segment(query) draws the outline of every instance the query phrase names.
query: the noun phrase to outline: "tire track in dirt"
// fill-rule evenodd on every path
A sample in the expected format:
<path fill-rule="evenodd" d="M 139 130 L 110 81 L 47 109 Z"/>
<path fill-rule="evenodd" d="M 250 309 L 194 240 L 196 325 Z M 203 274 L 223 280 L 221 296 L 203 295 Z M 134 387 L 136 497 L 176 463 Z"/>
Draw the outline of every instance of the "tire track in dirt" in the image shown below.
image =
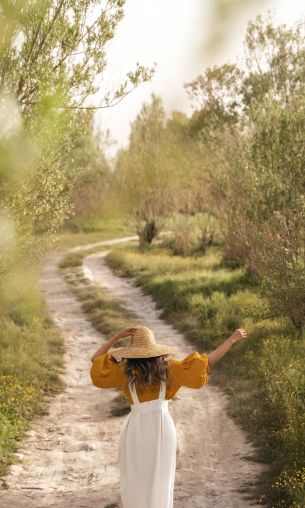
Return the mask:
<path fill-rule="evenodd" d="M 92 326 L 82 311 L 81 306 L 60 274 L 58 264 L 67 252 L 57 252 L 46 257 L 40 280 L 40 287 L 54 321 L 61 331 L 65 345 L 64 363 L 65 371 L 62 377 L 65 384 L 64 392 L 49 399 L 48 414 L 35 418 L 18 451 L 21 460 L 10 468 L 2 480 L 7 489 L 0 490 L 0 508 L 104 508 L 116 505 L 120 507 L 119 490 L 118 437 L 126 417 L 111 417 L 111 402 L 117 395 L 117 389 L 100 390 L 92 385 L 89 373 L 91 363 L 90 358 L 103 338 Z M 261 506 L 252 502 L 247 495 L 255 479 L 262 469 L 262 465 L 253 461 L 254 450 L 239 427 L 226 414 L 227 396 L 218 388 L 211 384 L 211 374 L 208 385 L 198 390 L 184 388 L 179 391 L 179 397 L 170 402 L 170 410 L 176 425 L 178 437 L 177 470 L 174 508 L 243 508 Z M 181 358 L 193 350 L 181 335 L 159 318 L 159 314 L 152 299 L 135 286 L 132 279 L 121 279 L 113 274 L 104 262 L 105 252 L 85 257 L 84 263 L 85 275 L 121 301 L 122 305 L 136 313 L 140 321 L 154 330 L 157 339 L 181 346 Z M 128 237 L 74 248 L 69 252 L 88 249 L 95 246 L 105 246 L 136 238 Z"/>

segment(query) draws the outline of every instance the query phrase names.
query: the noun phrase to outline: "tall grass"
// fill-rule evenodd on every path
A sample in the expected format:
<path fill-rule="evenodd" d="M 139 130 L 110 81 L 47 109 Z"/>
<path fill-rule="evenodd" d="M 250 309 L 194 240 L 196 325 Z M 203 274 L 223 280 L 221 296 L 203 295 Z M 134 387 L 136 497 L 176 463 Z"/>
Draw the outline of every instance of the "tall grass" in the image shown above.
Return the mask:
<path fill-rule="evenodd" d="M 231 403 L 229 409 L 231 415 L 236 418 L 257 444 L 260 460 L 269 465 L 268 473 L 261 477 L 259 484 L 261 502 L 276 507 L 305 508 L 305 377 L 303 364 L 305 340 L 297 337 L 289 319 L 272 315 L 267 300 L 260 296 L 259 287 L 255 286 L 243 267 L 225 269 L 220 248 L 209 248 L 204 256 L 186 257 L 173 256 L 170 250 L 162 247 L 153 247 L 144 253 L 138 252 L 135 247 L 124 248 L 117 246 L 107 257 L 107 262 L 119 275 L 137 276 L 137 283 L 153 296 L 164 317 L 185 334 L 198 350 L 212 350 L 237 327 L 244 327 L 248 333 L 248 338 L 231 349 L 214 368 L 212 379 L 230 395 Z"/>

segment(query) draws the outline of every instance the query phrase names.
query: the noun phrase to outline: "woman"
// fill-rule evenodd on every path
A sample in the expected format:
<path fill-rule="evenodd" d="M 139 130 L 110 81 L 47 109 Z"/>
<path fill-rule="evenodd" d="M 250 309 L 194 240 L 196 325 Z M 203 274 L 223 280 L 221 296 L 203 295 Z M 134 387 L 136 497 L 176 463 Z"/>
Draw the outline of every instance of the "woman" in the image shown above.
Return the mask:
<path fill-rule="evenodd" d="M 176 451 L 177 437 L 173 420 L 168 410 L 168 404 L 180 387 L 199 388 L 206 384 L 213 365 L 238 341 L 246 337 L 245 329 L 238 329 L 216 349 L 209 354 L 193 352 L 180 361 L 167 356 L 174 352 L 179 348 L 158 344 L 155 340 L 153 332 L 145 326 L 125 327 L 101 346 L 91 358 L 92 364 L 90 373 L 93 384 L 100 388 L 121 388 L 130 404 L 131 411 L 126 420 L 121 433 L 119 443 L 120 473 L 120 492 L 124 508 L 172 508 L 176 461 Z M 109 348 L 118 340 L 131 335 L 131 343 L 124 347 L 116 348 L 109 352 Z"/>

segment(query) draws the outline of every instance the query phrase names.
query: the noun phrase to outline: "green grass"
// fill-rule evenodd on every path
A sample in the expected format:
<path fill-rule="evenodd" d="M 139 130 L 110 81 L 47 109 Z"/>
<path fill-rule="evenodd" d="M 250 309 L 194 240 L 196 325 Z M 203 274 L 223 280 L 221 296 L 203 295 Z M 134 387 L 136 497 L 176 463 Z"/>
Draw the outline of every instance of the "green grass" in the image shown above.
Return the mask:
<path fill-rule="evenodd" d="M 59 375 L 62 371 L 63 344 L 57 330 L 50 321 L 47 310 L 36 289 L 38 271 L 20 274 L 7 286 L 1 297 L 0 336 L 0 474 L 4 473 L 8 464 L 14 461 L 12 453 L 18 448 L 18 442 L 29 427 L 31 418 L 36 414 L 44 413 L 47 409 L 43 401 L 43 395 L 57 393 L 62 390 L 62 384 Z"/>
<path fill-rule="evenodd" d="M 251 280 L 244 268 L 225 268 L 220 249 L 210 248 L 204 256 L 186 257 L 173 256 L 170 250 L 161 246 L 151 247 L 141 254 L 135 246 L 116 246 L 107 257 L 107 262 L 119 275 L 137 277 L 137 282 L 145 291 L 153 296 L 165 319 L 185 334 L 197 350 L 209 352 L 216 347 L 238 327 L 246 328 L 249 338 L 235 346 L 214 366 L 213 381 L 224 389 L 230 397 L 229 412 L 241 425 L 257 445 L 258 458 L 268 466 L 269 472 L 261 477 L 258 486 L 262 501 L 270 506 L 304 508 L 305 504 L 305 378 L 303 365 L 305 340 L 298 337 L 289 320 L 283 317 L 272 315 L 267 300 L 260 296 L 259 289 Z"/>
<path fill-rule="evenodd" d="M 54 243 L 54 247 L 63 248 L 67 248 L 75 246 L 98 242 L 113 238 L 136 234 L 135 226 L 134 223 L 127 219 L 116 219 L 84 221 L 80 222 L 76 220 L 60 232 L 57 236 Z M 73 228 L 71 224 L 77 224 Z"/>

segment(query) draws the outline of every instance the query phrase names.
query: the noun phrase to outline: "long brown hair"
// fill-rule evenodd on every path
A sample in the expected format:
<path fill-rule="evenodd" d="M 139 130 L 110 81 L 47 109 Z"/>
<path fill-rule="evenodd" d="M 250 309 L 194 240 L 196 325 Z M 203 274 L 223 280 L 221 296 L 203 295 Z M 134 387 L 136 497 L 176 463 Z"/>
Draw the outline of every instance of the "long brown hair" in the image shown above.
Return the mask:
<path fill-rule="evenodd" d="M 168 354 L 147 358 L 123 358 L 123 363 L 126 376 L 129 383 L 133 386 L 135 390 L 138 389 L 139 393 L 144 393 L 146 383 L 146 389 L 148 384 L 155 387 L 159 387 L 161 381 L 166 381 L 168 368 L 167 359 Z"/>

